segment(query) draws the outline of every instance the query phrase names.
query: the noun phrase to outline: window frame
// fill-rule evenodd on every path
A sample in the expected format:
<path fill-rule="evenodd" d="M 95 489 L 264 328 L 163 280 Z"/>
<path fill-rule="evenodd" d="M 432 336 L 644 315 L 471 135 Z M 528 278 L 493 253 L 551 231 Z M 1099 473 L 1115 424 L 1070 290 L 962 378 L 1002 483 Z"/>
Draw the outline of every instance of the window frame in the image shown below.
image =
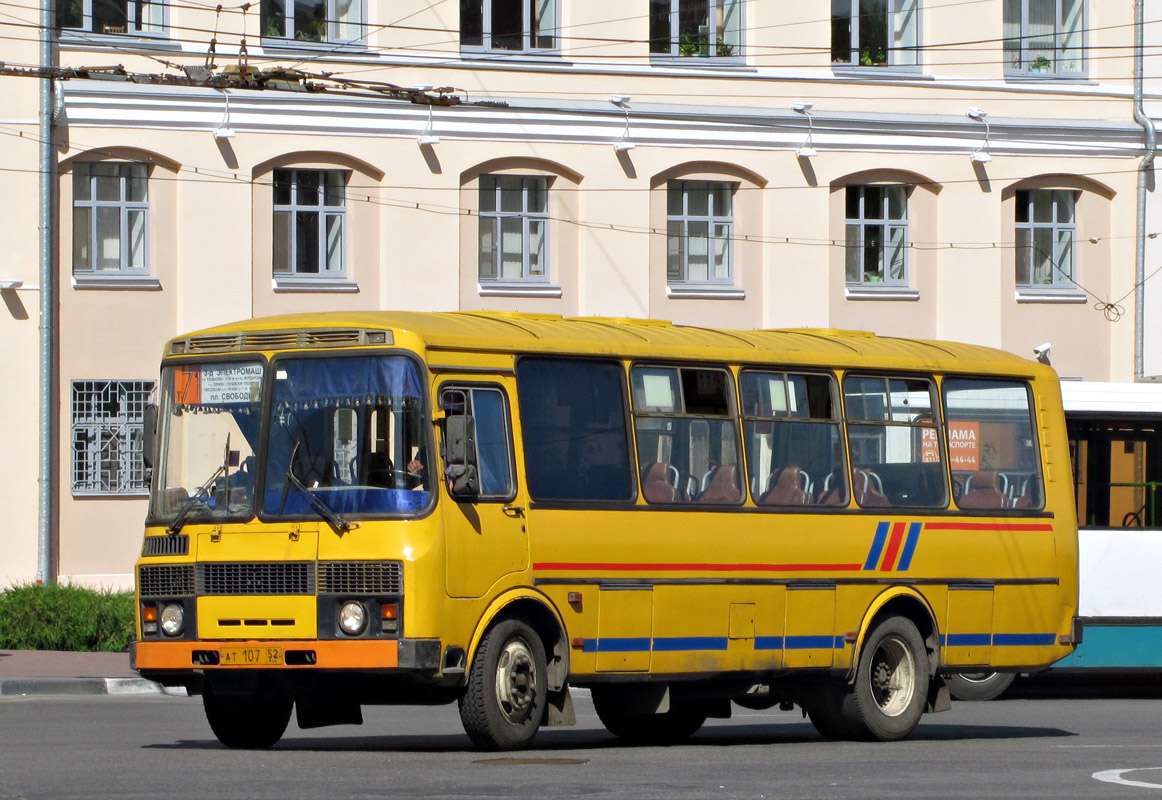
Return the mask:
<path fill-rule="evenodd" d="M 1033 189 L 1017 189 L 1014 194 L 1014 228 L 1015 280 L 1018 291 L 1077 291 L 1078 253 L 1077 215 L 1082 193 L 1073 189 L 1037 188 Z M 1035 236 L 1038 230 L 1049 232 L 1054 250 L 1049 256 L 1050 270 L 1050 282 L 1039 282 L 1035 280 L 1036 254 Z M 1048 222 L 1035 221 L 1036 197 L 1037 193 L 1049 193 L 1052 220 Z M 1067 223 L 1058 220 L 1058 198 L 1060 194 L 1072 195 L 1072 219 Z M 1069 271 L 1065 276 L 1060 265 L 1059 236 L 1063 234 L 1068 234 Z M 1022 231 L 1027 231 L 1028 244 L 1018 244 Z M 1022 206 L 1025 210 L 1026 221 L 1020 221 Z M 1021 280 L 1022 269 L 1026 271 L 1028 282 Z M 1027 202 L 1022 202 L 1022 195 L 1028 195 Z"/>
<path fill-rule="evenodd" d="M 1086 55 L 1088 34 L 1087 21 L 1088 9 L 1086 0 L 1005 0 L 1002 10 L 1002 51 L 1005 75 L 1010 78 L 1047 79 L 1085 79 L 1088 73 L 1088 59 Z M 1043 36 L 1030 34 L 1030 3 L 1048 4 L 1052 2 L 1054 15 L 1052 38 L 1051 59 L 1045 55 L 1046 49 L 1032 47 L 1032 41 Z M 1077 3 L 1076 26 L 1071 32 L 1065 29 L 1066 3 Z M 1068 50 L 1077 51 L 1078 69 L 1065 71 L 1058 66 L 1067 59 L 1062 54 Z M 1010 22 L 1009 15 L 1015 9 L 1019 11 L 1020 19 Z M 1078 36 L 1080 41 L 1072 45 L 1067 45 L 1066 38 L 1071 36 Z M 1008 36 L 1008 27 L 1016 25 L 1016 36 Z"/>
<path fill-rule="evenodd" d="M 882 288 L 890 290 L 911 287 L 911 260 L 908 254 L 911 248 L 910 231 L 911 222 L 909 212 L 913 188 L 912 184 L 892 183 L 888 184 L 850 184 L 844 187 L 844 218 L 845 242 L 844 275 L 846 287 L 866 290 Z M 882 265 L 882 279 L 869 281 L 867 263 L 867 229 L 873 227 L 882 227 L 884 232 L 881 245 L 877 249 Z M 898 246 L 901 254 L 903 276 L 898 279 L 891 276 L 892 231 L 902 231 L 902 239 Z M 869 188 L 883 189 L 881 217 L 867 217 L 867 192 Z M 903 190 L 903 217 L 890 218 L 891 199 L 888 190 Z M 859 192 L 859 207 L 858 216 L 853 218 L 850 213 L 850 194 L 853 190 Z M 856 259 L 855 267 L 858 280 L 852 280 L 852 265 L 853 251 Z M 859 232 L 854 243 L 851 236 L 853 227 Z"/>
<path fill-rule="evenodd" d="M 649 53 L 651 58 L 670 60 L 685 60 L 693 63 L 742 64 L 745 60 L 745 50 L 744 35 L 746 30 L 745 13 L 746 0 L 649 0 Z M 707 42 L 683 42 L 682 22 L 683 4 L 701 2 L 706 2 L 708 25 L 699 27 L 706 27 Z M 719 29 L 716 11 L 721 2 L 724 19 L 733 16 L 734 20 L 733 34 L 738 41 L 731 43 L 723 40 L 732 33 L 732 28 Z M 699 53 L 698 48 L 708 52 Z M 724 48 L 728 48 L 727 52 L 720 52 Z M 664 26 L 666 35 L 662 35 Z"/>
<path fill-rule="evenodd" d="M 158 382 L 150 380 L 79 379 L 70 383 L 70 491 L 75 496 L 105 496 L 148 495 L 150 488 L 150 480 L 142 458 L 144 437 L 144 407 L 154 399 Z M 118 463 L 118 486 L 105 482 L 103 465 L 112 462 Z M 99 407 L 107 404 L 109 396 L 116 397 L 119 409 L 116 414 L 109 414 Z M 104 457 L 109 444 L 117 442 L 118 456 L 115 460 Z"/>
<path fill-rule="evenodd" d="M 279 0 L 263 0 L 260 9 L 260 23 L 261 39 L 277 45 L 290 45 L 308 47 L 324 44 L 339 45 L 365 45 L 367 35 L 367 0 L 350 0 L 350 3 L 357 5 L 359 13 L 358 20 L 354 22 L 344 22 L 340 18 L 337 6 L 343 0 L 319 0 L 325 9 L 323 20 L 312 20 L 315 27 L 322 23 L 324 30 L 319 38 L 300 38 L 296 17 L 293 12 L 298 4 L 293 0 L 282 0 L 283 4 L 282 12 L 283 28 L 281 32 L 269 32 L 276 30 L 276 17 L 271 11 L 278 5 Z M 343 26 L 353 26 L 359 31 L 359 35 L 352 38 L 344 38 L 340 36 Z M 287 13 L 286 5 L 291 5 L 291 13 Z"/>
<path fill-rule="evenodd" d="M 833 0 L 831 47 L 832 68 L 837 69 L 848 69 L 861 70 L 870 69 L 914 72 L 921 70 L 922 38 L 922 0 L 882 0 L 885 4 L 884 57 L 883 63 L 874 63 L 870 55 L 864 56 L 871 46 L 865 41 L 861 47 L 861 20 L 871 15 L 860 13 L 860 4 L 866 0 L 839 0 L 848 4 L 847 14 L 835 15 Z M 837 39 L 842 24 L 848 25 L 846 33 L 849 42 L 847 59 L 838 58 Z M 909 34 L 902 34 L 901 17 L 910 14 L 912 21 Z M 901 46 L 894 44 L 904 36 L 912 39 L 914 44 Z"/>
<path fill-rule="evenodd" d="M 111 30 L 119 26 L 103 25 L 100 31 L 94 30 L 94 20 L 93 7 L 96 0 L 74 0 L 80 7 L 80 25 L 67 26 L 62 22 L 63 12 L 59 7 L 56 16 L 56 28 L 63 33 L 80 32 L 102 36 L 164 37 L 168 35 L 168 2 L 125 0 L 125 21 L 124 30 Z M 158 6 L 159 20 L 142 24 L 138 16 L 138 7 L 144 8 L 153 5 Z"/>
<path fill-rule="evenodd" d="M 671 287 L 683 287 L 736 286 L 734 255 L 735 195 L 739 187 L 739 182 L 698 179 L 673 179 L 666 182 L 666 284 Z M 706 255 L 707 279 L 690 279 L 690 238 L 689 229 L 692 224 L 706 224 Z M 707 215 L 690 214 L 690 196 L 689 189 L 690 185 L 705 185 L 707 195 Z M 711 277 L 715 270 L 715 243 L 723 238 L 726 242 L 725 257 L 727 276 L 723 278 Z M 717 189 L 712 187 L 727 188 L 730 201 L 730 209 L 727 215 L 716 214 L 714 206 Z M 681 190 L 681 213 L 677 215 L 672 214 L 672 194 L 677 187 Z M 726 227 L 725 238 L 715 235 L 716 226 Z M 681 277 L 674 277 L 671 265 L 677 258 L 677 274 Z M 674 234 L 674 225 L 679 226 L 681 232 Z"/>
<path fill-rule="evenodd" d="M 472 497 L 472 502 L 485 502 L 498 503 L 511 502 L 517 495 L 517 478 L 515 464 L 515 452 L 511 402 L 505 387 L 498 383 L 487 383 L 467 381 L 448 381 L 438 386 L 437 406 L 447 413 L 444 403 L 445 392 L 463 392 L 468 394 L 473 418 L 477 419 L 475 399 L 472 395 L 477 392 L 487 392 L 499 395 L 501 402 L 504 428 L 507 477 L 509 482 L 508 491 L 503 494 L 485 494 L 483 476 L 480 477 L 480 492 Z M 477 468 L 480 469 L 480 457 L 477 451 Z M 439 458 L 444 459 L 443 447 Z M 479 435 L 476 439 L 479 450 Z"/>
<path fill-rule="evenodd" d="M 284 167 L 274 169 L 271 174 L 272 198 L 272 220 L 271 237 L 272 273 L 275 280 L 305 280 L 322 282 L 346 280 L 350 271 L 348 242 L 349 226 L 347 207 L 348 188 L 352 174 L 350 170 L 319 167 Z M 302 212 L 318 214 L 318 251 L 315 271 L 301 271 L 297 268 L 299 216 Z M 339 218 L 341 227 L 339 242 L 341 267 L 333 270 L 327 266 L 327 220 L 335 217 Z M 305 173 L 317 173 L 319 178 L 317 189 L 319 202 L 314 204 L 299 204 L 299 176 Z M 343 202 L 339 205 L 328 205 L 326 173 L 332 173 L 342 178 Z M 280 214 L 287 214 L 289 221 L 286 227 L 286 268 L 280 269 L 278 255 L 279 226 L 277 222 Z M 287 182 L 278 180 L 280 173 L 289 173 L 293 176 L 289 183 L 290 203 L 277 203 L 280 187 Z"/>
<path fill-rule="evenodd" d="M 628 372 L 629 410 L 631 418 L 631 434 L 634 446 L 634 464 L 639 481 L 646 465 L 657 463 L 654 459 L 643 461 L 639 436 L 639 421 L 645 419 L 701 421 L 717 421 L 731 429 L 734 447 L 734 463 L 739 494 L 736 500 L 706 504 L 736 506 L 745 503 L 748 493 L 745 484 L 747 474 L 746 457 L 740 426 L 738 385 L 734 371 L 725 364 L 644 360 L 631 362 Z M 724 375 L 725 401 L 726 414 L 716 414 L 688 410 L 684 376 L 685 371 L 719 373 Z M 635 388 L 638 372 L 644 370 L 665 370 L 674 372 L 677 390 L 675 409 L 668 410 L 648 407 L 639 410 Z M 664 503 L 647 499 L 641 491 L 642 501 L 652 506 L 697 507 L 701 501 L 693 496 Z M 695 481 L 693 473 L 687 474 L 688 483 Z M 693 438 L 687 435 L 686 444 L 690 444 Z"/>
<path fill-rule="evenodd" d="M 73 192 L 72 207 L 73 236 L 72 247 L 72 275 L 86 278 L 109 277 L 138 277 L 150 275 L 151 225 L 149 195 L 149 184 L 152 172 L 152 166 L 143 162 L 123 161 L 96 161 L 92 162 L 78 162 L 72 169 Z M 115 269 L 99 269 L 96 264 L 99 249 L 98 213 L 99 209 L 116 209 L 118 213 L 119 268 Z M 93 166 L 117 166 L 118 200 L 101 200 L 96 198 L 96 181 L 91 171 Z M 131 219 L 135 213 L 143 217 L 140 248 L 142 267 L 130 266 Z M 89 217 L 84 243 L 87 253 L 87 266 L 78 267 L 78 249 L 82 244 L 77 234 L 79 222 L 77 212 L 82 210 L 86 211 Z M 129 171 L 135 168 L 143 170 L 144 197 L 140 200 L 129 200 L 129 180 L 134 178 Z M 82 177 L 88 180 L 89 196 L 80 200 L 77 195 Z"/>
<path fill-rule="evenodd" d="M 852 492 L 858 507 L 868 510 L 878 510 L 885 506 L 861 504 L 854 484 L 858 479 L 856 473 L 869 470 L 862 459 L 857 463 L 857 454 L 862 450 L 853 443 L 866 437 L 856 435 L 853 429 L 878 427 L 886 431 L 893 429 L 914 431 L 919 434 L 918 443 L 911 443 L 909 447 L 919 447 L 922 454 L 925 449 L 923 442 L 925 429 L 933 431 L 936 437 L 935 450 L 938 456 L 942 497 L 938 504 L 894 503 L 888 498 L 887 508 L 916 508 L 928 510 L 949 509 L 951 501 L 950 469 L 945 429 L 943 397 L 941 383 L 934 374 L 856 369 L 846 371 L 839 377 L 839 387 L 841 395 L 846 453 L 853 483 Z M 920 417 L 910 420 L 894 420 L 891 402 L 892 383 L 898 381 L 925 381 L 928 385 L 928 421 Z M 852 380 L 874 380 L 883 382 L 887 394 L 883 417 L 854 416 L 849 404 L 848 382 Z M 884 452 L 878 464 L 902 464 L 920 467 L 928 462 L 923 459 L 895 462 L 887 461 L 888 453 Z"/>
<path fill-rule="evenodd" d="M 534 16 L 539 0 L 521 0 L 521 47 L 498 47 L 495 41 L 502 35 L 494 34 L 494 19 L 493 0 L 461 0 L 459 21 L 460 27 L 460 47 L 462 52 L 467 53 L 559 55 L 561 51 L 560 22 L 561 16 L 561 0 L 543 0 L 543 4 L 551 9 L 551 15 L 548 21 L 550 33 L 546 36 L 539 32 L 546 30 L 542 17 L 542 26 L 534 31 Z M 465 43 L 465 14 L 474 13 L 472 6 L 479 3 L 480 43 Z M 542 46 L 539 41 L 546 38 L 550 40 L 548 44 Z"/>
<path fill-rule="evenodd" d="M 832 371 L 807 367 L 770 365 L 747 365 L 740 368 L 737 380 L 743 455 L 747 471 L 747 480 L 755 505 L 767 511 L 797 511 L 846 508 L 851 500 L 848 450 L 843 405 L 841 399 L 841 385 L 839 377 Z M 777 424 L 827 426 L 832 428 L 839 453 L 834 455 L 831 472 L 839 472 L 842 485 L 829 491 L 839 491 L 839 499 L 833 503 L 824 499 L 824 487 L 815 488 L 810 502 L 792 505 L 759 502 L 771 488 L 759 484 L 756 492 L 756 482 L 760 477 L 752 472 L 752 467 L 759 462 L 758 453 L 752 454 L 747 424 L 773 426 Z M 790 378 L 813 378 L 827 379 L 832 413 L 829 418 L 811 416 L 810 411 L 803 417 L 794 416 L 790 411 Z M 746 393 L 745 382 L 749 376 L 770 377 L 781 376 L 787 408 L 781 413 L 772 407 L 770 414 L 747 410 L 745 403 Z M 785 465 L 778 467 L 780 471 L 788 466 L 803 465 Z M 774 474 L 772 461 L 772 474 L 767 476 L 769 481 Z"/>
<path fill-rule="evenodd" d="M 549 285 L 551 278 L 551 234 L 550 197 L 553 181 L 552 175 L 485 173 L 478 177 L 479 220 L 477 238 L 477 279 L 482 286 L 508 285 Z M 520 219 L 521 235 L 521 276 L 502 276 L 504 220 Z M 504 179 L 520 179 L 520 211 L 503 211 Z M 531 229 L 534 224 L 540 224 L 542 231 L 540 249 L 542 264 L 540 274 L 531 274 Z M 543 182 L 540 192 L 544 199 L 544 211 L 529 211 L 530 184 L 533 180 Z M 484 241 L 487 224 L 491 238 L 490 255 L 492 276 L 484 275 Z M 483 201 L 487 191 L 486 182 L 492 182 L 492 210 L 485 211 Z"/>

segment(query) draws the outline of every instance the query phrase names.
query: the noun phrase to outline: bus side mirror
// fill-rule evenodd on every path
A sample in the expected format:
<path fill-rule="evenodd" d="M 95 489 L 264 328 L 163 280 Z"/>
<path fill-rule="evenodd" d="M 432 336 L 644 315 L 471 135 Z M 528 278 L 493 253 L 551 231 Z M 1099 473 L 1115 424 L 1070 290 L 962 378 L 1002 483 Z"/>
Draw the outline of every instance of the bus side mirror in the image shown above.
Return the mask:
<path fill-rule="evenodd" d="M 467 415 L 459 414 L 447 417 L 445 424 L 445 444 L 446 476 L 448 480 L 450 493 L 454 495 L 477 495 L 479 491 L 474 417 Z"/>
<path fill-rule="evenodd" d="M 156 459 L 158 407 L 151 403 L 144 407 L 143 414 L 142 461 L 147 470 L 152 470 Z"/>

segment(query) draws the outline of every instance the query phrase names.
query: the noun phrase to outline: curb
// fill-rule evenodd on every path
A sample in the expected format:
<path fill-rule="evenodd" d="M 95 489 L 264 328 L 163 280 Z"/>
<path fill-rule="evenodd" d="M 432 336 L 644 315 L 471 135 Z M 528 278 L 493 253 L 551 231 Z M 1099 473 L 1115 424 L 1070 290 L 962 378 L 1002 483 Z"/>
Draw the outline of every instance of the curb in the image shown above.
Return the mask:
<path fill-rule="evenodd" d="M 160 684 L 140 678 L 19 678 L 0 680 L 0 696 L 6 697 L 17 696 L 83 696 L 106 695 L 117 696 L 159 694 L 186 696 L 184 687 L 172 688 L 164 687 Z"/>

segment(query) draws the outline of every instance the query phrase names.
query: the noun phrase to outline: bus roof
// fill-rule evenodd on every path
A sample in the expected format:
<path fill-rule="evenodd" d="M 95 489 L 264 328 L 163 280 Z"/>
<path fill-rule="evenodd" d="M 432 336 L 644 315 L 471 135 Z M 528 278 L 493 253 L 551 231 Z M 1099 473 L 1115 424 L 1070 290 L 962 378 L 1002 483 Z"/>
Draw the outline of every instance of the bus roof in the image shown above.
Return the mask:
<path fill-rule="evenodd" d="M 238 321 L 173 339 L 165 353 L 179 352 L 171 346 L 181 341 L 193 345 L 180 351 L 188 354 L 280 348 L 256 342 L 287 342 L 281 347 L 294 347 L 289 338 L 271 337 L 272 332 L 309 330 L 335 332 L 335 336 L 310 337 L 312 341 L 342 342 L 341 332 L 356 330 L 387 330 L 417 336 L 428 350 L 596 355 L 636 358 L 695 359 L 745 363 L 823 364 L 844 368 L 868 366 L 927 370 L 999 373 L 1032 377 L 1052 374 L 1051 369 L 1008 352 L 977 345 L 940 341 L 883 337 L 868 332 L 808 328 L 769 330 L 726 330 L 680 325 L 658 320 L 596 317 L 565 318 L 559 315 L 485 311 L 434 312 L 354 311 L 284 315 Z M 265 334 L 248 346 L 241 335 L 250 332 Z"/>
<path fill-rule="evenodd" d="M 1061 385 L 1064 407 L 1067 413 L 1095 416 L 1140 415 L 1162 416 L 1162 384 L 1152 383 L 1063 381 Z"/>

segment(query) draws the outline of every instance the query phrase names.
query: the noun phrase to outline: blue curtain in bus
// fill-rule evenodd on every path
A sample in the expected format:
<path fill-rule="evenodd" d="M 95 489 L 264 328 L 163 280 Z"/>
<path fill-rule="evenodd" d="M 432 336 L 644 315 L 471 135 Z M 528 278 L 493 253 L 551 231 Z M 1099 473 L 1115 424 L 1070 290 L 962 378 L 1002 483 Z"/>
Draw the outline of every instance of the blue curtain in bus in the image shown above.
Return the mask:
<path fill-rule="evenodd" d="M 285 371 L 289 378 L 275 381 L 274 406 L 298 410 L 325 405 L 336 405 L 356 408 L 361 406 L 383 404 L 389 397 L 422 398 L 422 384 L 415 364 L 407 358 L 394 356 L 298 359 L 279 362 L 277 368 L 281 372 Z"/>

